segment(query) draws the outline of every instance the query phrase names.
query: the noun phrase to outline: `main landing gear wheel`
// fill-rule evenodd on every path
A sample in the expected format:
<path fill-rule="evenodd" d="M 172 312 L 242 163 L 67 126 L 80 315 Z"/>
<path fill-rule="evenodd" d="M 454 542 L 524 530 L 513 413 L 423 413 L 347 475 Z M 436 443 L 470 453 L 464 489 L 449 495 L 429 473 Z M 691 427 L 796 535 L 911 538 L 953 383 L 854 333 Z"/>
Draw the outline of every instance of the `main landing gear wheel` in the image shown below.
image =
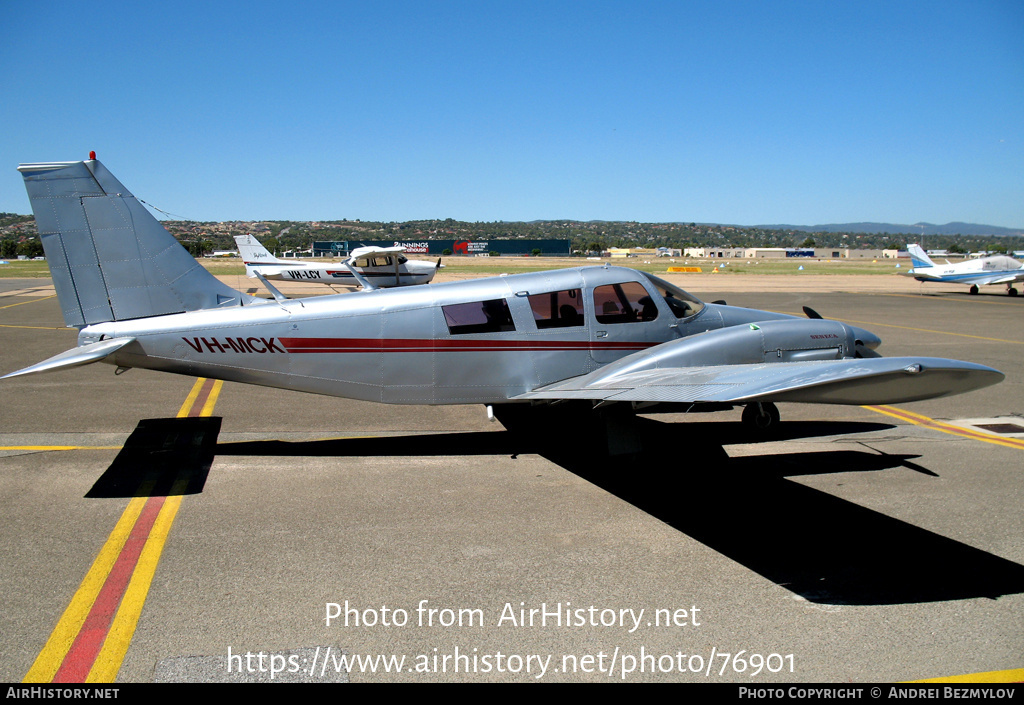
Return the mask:
<path fill-rule="evenodd" d="M 742 414 L 741 420 L 748 430 L 759 435 L 763 435 L 776 432 L 780 423 L 780 414 L 776 406 L 769 402 L 755 402 L 746 405 Z"/>
<path fill-rule="evenodd" d="M 1018 294 L 1018 290 L 1011 286 L 1009 288 L 1008 286 L 1007 294 L 1010 296 L 1017 296 Z"/>
<path fill-rule="evenodd" d="M 979 289 L 977 285 L 972 285 L 969 290 L 969 294 L 975 295 L 979 293 Z"/>

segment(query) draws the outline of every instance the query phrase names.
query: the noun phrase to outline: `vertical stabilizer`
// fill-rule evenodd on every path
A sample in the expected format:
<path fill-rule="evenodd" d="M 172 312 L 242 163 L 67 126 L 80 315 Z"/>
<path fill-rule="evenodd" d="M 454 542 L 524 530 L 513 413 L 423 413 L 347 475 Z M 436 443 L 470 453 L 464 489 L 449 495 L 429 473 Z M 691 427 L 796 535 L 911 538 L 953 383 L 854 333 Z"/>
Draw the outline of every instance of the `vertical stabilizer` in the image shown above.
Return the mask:
<path fill-rule="evenodd" d="M 248 234 L 234 237 L 239 253 L 247 267 L 265 264 L 274 264 L 294 266 L 296 261 L 290 262 L 276 258 L 264 247 L 255 236 Z"/>
<path fill-rule="evenodd" d="M 254 301 L 223 284 L 204 269 L 114 176 L 97 160 L 20 165 L 39 233 L 67 325 L 78 327 L 91 324 L 237 305 Z"/>
<path fill-rule="evenodd" d="M 915 269 L 929 268 L 935 266 L 935 264 L 918 244 L 908 244 L 908 251 L 911 256 L 912 264 Z"/>

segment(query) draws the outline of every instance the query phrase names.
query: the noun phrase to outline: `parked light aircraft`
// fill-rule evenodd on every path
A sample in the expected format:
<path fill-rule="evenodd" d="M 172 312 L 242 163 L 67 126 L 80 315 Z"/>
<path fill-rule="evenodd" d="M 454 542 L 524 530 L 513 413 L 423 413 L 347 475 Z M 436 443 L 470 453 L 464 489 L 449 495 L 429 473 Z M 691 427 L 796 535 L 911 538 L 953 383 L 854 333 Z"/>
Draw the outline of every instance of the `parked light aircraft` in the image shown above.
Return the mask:
<path fill-rule="evenodd" d="M 432 280 L 440 264 L 440 260 L 435 264 L 407 259 L 402 253 L 406 248 L 398 246 L 384 248 L 371 246 L 358 248 L 352 251 L 347 259 L 338 266 L 326 267 L 319 264 L 294 260 L 290 261 L 276 258 L 252 234 L 234 237 L 250 278 L 255 278 L 258 274 L 269 280 L 302 281 L 377 288 L 424 284 Z"/>
<path fill-rule="evenodd" d="M 923 282 L 940 282 L 964 284 L 970 284 L 969 293 L 978 294 L 979 285 L 998 284 L 1006 284 L 1008 296 L 1016 296 L 1019 292 L 1012 284 L 1024 280 L 1024 264 L 1008 256 L 992 256 L 955 264 L 948 263 L 941 265 L 935 264 L 918 244 L 908 244 L 908 250 L 912 257 L 913 268 L 904 274 Z"/>
<path fill-rule="evenodd" d="M 134 367 L 393 404 L 484 404 L 506 425 L 554 431 L 552 422 L 585 416 L 588 431 L 602 428 L 610 449 L 618 432 L 628 436 L 635 409 L 665 402 L 687 410 L 745 407 L 744 420 L 753 427 L 774 425 L 778 420 L 777 401 L 859 405 L 895 403 L 958 394 L 1003 380 L 999 371 L 970 362 L 924 357 L 883 358 L 873 351 L 881 341 L 870 332 L 843 323 L 707 303 L 654 276 L 626 268 L 597 266 L 290 300 L 266 300 L 243 295 L 217 280 L 198 264 L 98 160 L 85 161 L 20 165 L 67 326 L 79 328 L 78 346 L 6 377 L 66 368 L 101 361 L 123 370 Z M 549 415 L 543 409 L 568 401 Z"/>

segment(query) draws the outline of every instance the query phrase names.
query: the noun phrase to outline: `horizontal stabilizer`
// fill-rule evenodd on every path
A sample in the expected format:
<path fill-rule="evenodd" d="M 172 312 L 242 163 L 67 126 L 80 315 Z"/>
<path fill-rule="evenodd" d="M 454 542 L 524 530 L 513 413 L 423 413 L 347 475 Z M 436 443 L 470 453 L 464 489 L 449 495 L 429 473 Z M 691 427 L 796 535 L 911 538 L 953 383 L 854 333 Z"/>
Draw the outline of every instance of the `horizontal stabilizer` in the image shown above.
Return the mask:
<path fill-rule="evenodd" d="M 77 347 L 59 354 L 29 367 L 4 375 L 1 379 L 80 366 L 99 361 L 134 341 L 135 337 L 127 337 L 105 340 Z"/>

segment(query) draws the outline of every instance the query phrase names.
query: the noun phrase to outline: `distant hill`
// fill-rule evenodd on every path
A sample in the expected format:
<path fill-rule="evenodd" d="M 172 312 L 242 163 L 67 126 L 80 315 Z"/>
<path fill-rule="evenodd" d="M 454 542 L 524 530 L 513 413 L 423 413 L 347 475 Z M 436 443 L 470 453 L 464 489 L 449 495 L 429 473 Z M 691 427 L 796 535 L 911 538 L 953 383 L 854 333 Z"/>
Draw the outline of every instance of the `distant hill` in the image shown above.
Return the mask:
<path fill-rule="evenodd" d="M 1024 229 L 957 222 L 953 222 L 942 225 L 923 223 L 908 225 L 885 223 L 861 222 L 860 223 L 830 224 L 809 226 L 795 225 L 769 225 L 753 226 L 758 228 L 812 232 L 880 233 L 918 235 L 951 235 L 1008 237 L 1024 235 Z"/>

